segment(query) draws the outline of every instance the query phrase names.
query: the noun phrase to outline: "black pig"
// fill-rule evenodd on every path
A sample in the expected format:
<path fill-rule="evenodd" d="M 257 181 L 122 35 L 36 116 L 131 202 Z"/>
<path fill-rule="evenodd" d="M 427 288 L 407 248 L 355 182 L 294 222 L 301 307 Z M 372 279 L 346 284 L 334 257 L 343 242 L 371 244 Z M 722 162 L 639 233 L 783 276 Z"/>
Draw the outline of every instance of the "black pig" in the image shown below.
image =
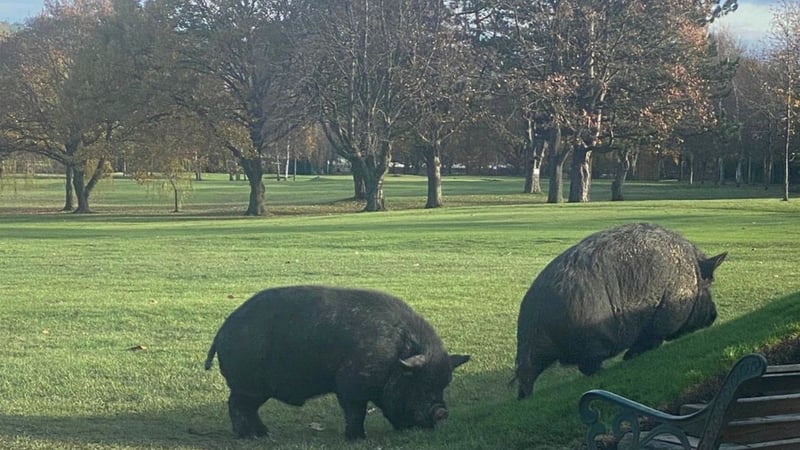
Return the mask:
<path fill-rule="evenodd" d="M 400 299 L 380 292 L 318 286 L 294 286 L 263 290 L 237 308 L 222 324 L 209 350 L 205 368 L 210 370 L 215 352 L 230 391 L 228 406 L 234 432 L 240 437 L 266 436 L 267 430 L 258 416 L 258 408 L 271 397 L 291 405 L 300 406 L 309 398 L 334 392 L 345 415 L 347 439 L 365 438 L 364 423 L 368 401 L 378 406 L 395 429 L 418 427 L 431 428 L 448 414 L 443 399 L 443 391 L 451 380 L 453 369 L 470 359 L 465 355 L 448 355 L 434 329 Z"/>
<path fill-rule="evenodd" d="M 521 302 L 517 332 L 516 377 L 519 383 L 518 398 L 522 399 L 531 394 L 536 378 L 555 361 L 568 365 L 576 365 L 583 374 L 590 375 L 599 370 L 603 361 L 627 349 L 624 360 L 657 347 L 665 340 L 670 340 L 712 324 L 716 317 L 716 308 L 709 289 L 714 271 L 726 257 L 726 252 L 709 259 L 694 245 L 678 234 L 653 224 L 628 224 L 596 233 L 586 238 L 551 261 L 536 278 Z"/>

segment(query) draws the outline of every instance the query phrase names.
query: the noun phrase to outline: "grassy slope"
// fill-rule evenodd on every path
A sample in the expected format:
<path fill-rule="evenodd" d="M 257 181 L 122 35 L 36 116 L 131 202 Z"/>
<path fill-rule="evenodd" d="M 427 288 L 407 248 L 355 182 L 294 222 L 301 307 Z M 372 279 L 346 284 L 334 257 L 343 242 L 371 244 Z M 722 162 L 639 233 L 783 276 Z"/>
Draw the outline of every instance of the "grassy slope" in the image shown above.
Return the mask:
<path fill-rule="evenodd" d="M 98 214 L 83 216 L 54 213 L 60 205 L 60 180 L 4 181 L 0 193 L 0 293 L 0 448 L 264 448 L 576 448 L 583 432 L 575 409 L 580 392 L 596 387 L 611 389 L 651 404 L 661 404 L 744 353 L 800 329 L 797 220 L 800 203 L 758 198 L 763 190 L 652 184 L 629 185 L 630 199 L 654 198 L 658 201 L 545 205 L 542 196 L 519 195 L 520 179 L 457 178 L 445 180 L 446 208 L 437 210 L 408 209 L 424 205 L 424 180 L 416 177 L 390 177 L 386 187 L 390 213 L 352 214 L 359 206 L 345 200 L 351 187 L 347 177 L 269 182 L 267 218 L 242 218 L 247 186 L 216 179 L 196 184 L 183 214 L 169 215 L 169 197 L 150 194 L 126 180 L 106 181 L 92 199 Z M 224 317 L 251 294 L 270 285 L 321 283 L 382 289 L 404 298 L 434 325 L 451 351 L 472 353 L 474 359 L 459 370 L 447 394 L 452 417 L 435 432 L 392 432 L 378 411 L 368 417 L 368 441 L 354 446 L 343 444 L 343 420 L 334 399 L 327 395 L 298 409 L 270 401 L 261 412 L 273 434 L 271 443 L 233 440 L 225 410 L 226 387 L 216 368 L 208 373 L 201 369 L 207 346 Z M 507 384 L 513 369 L 516 317 L 520 299 L 538 271 L 558 253 L 593 231 L 630 221 L 654 221 L 683 233 L 709 254 L 730 251 L 730 257 L 719 270 L 714 290 L 721 316 L 714 326 L 630 361 L 608 360 L 602 373 L 589 379 L 571 368 L 553 367 L 539 379 L 532 399 L 519 403 Z M 608 184 L 595 183 L 593 198 L 604 200 Z M 727 199 L 693 201 L 707 197 Z"/>

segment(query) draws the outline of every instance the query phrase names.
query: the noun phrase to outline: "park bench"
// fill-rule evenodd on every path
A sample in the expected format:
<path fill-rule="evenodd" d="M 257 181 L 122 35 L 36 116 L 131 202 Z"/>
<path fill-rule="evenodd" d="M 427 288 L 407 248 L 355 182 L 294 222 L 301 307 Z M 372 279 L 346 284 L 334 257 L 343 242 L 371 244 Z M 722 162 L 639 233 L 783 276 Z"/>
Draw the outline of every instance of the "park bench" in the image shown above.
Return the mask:
<path fill-rule="evenodd" d="M 786 365 L 768 365 L 765 357 L 759 354 L 750 354 L 739 359 L 728 373 L 715 397 L 707 404 L 683 405 L 677 415 L 665 413 L 604 390 L 591 390 L 582 395 L 579 406 L 581 419 L 588 427 L 586 443 L 589 450 L 598 449 L 597 438 L 608 433 L 600 415 L 609 414 L 611 431 L 620 448 L 643 449 L 718 449 L 722 450 L 765 449 L 800 449 L 800 364 Z"/>

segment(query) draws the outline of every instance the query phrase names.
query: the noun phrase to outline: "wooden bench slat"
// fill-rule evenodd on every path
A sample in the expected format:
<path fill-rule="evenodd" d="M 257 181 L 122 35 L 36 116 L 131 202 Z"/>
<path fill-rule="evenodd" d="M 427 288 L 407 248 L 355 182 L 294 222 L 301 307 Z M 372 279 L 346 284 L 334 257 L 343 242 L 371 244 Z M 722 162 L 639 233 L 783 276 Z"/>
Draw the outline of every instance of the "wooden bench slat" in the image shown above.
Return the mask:
<path fill-rule="evenodd" d="M 649 448 L 661 450 L 674 450 L 683 449 L 678 439 L 672 436 L 659 436 L 652 441 Z M 692 449 L 696 449 L 700 440 L 696 437 L 688 436 L 689 443 Z M 646 433 L 644 436 L 647 437 Z"/>
<path fill-rule="evenodd" d="M 765 450 L 796 450 L 800 448 L 800 438 L 792 439 L 777 440 L 751 444 L 728 444 L 724 443 L 720 445 L 719 450 L 748 450 L 752 449 Z M 683 448 L 675 437 L 665 436 L 654 440 L 649 448 L 661 450 L 682 450 Z M 689 442 L 692 449 L 696 449 L 699 442 L 698 438 L 690 437 Z"/>
<path fill-rule="evenodd" d="M 797 450 L 800 446 L 800 438 L 796 439 L 791 439 L 772 441 L 760 443 L 740 445 L 730 444 L 723 444 L 719 450 L 748 450 L 752 449 L 767 450 Z"/>
<path fill-rule="evenodd" d="M 786 439 L 800 438 L 800 414 L 759 417 L 731 421 L 722 429 L 722 442 L 728 442 L 742 444 L 746 444 Z"/>
<path fill-rule="evenodd" d="M 782 395 L 741 398 L 737 400 L 736 404 L 731 406 L 730 418 L 734 419 L 746 417 L 778 415 L 789 414 L 800 411 L 800 394 L 788 394 Z M 691 403 L 681 405 L 679 409 L 679 414 L 682 415 L 690 414 L 702 410 L 708 403 Z"/>
<path fill-rule="evenodd" d="M 737 393 L 740 397 L 744 397 L 756 395 L 775 395 L 795 393 L 800 392 L 800 372 L 775 372 L 773 373 L 768 373 L 759 378 L 749 380 L 741 385 Z"/>
<path fill-rule="evenodd" d="M 771 416 L 789 414 L 800 412 L 800 394 L 787 394 L 785 395 L 741 398 L 731 407 L 730 418 L 735 419 L 750 417 L 756 417 Z"/>
<path fill-rule="evenodd" d="M 772 365 L 768 366 L 766 370 L 766 374 L 778 373 L 795 372 L 800 373 L 800 364 L 785 364 L 783 365 Z"/>

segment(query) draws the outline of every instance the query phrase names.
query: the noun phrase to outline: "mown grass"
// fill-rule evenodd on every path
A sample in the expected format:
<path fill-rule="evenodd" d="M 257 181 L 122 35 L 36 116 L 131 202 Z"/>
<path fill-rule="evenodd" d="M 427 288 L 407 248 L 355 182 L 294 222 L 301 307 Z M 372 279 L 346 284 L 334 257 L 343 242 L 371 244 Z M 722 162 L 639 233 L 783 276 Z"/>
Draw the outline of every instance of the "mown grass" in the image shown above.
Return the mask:
<path fill-rule="evenodd" d="M 650 404 L 663 404 L 733 361 L 736 357 L 784 337 L 800 335 L 799 202 L 779 202 L 777 190 L 654 183 L 630 184 L 627 202 L 606 202 L 607 183 L 595 182 L 592 204 L 544 204 L 544 196 L 520 194 L 520 179 L 467 177 L 445 179 L 446 209 L 424 210 L 425 180 L 404 176 L 387 179 L 388 213 L 357 214 L 361 206 L 348 200 L 352 185 L 347 177 L 300 178 L 294 182 L 268 181 L 268 217 L 243 218 L 248 186 L 215 176 L 195 185 L 182 213 L 170 215 L 170 196 L 153 194 L 123 178 L 104 182 L 91 199 L 96 214 L 78 216 L 56 212 L 63 204 L 60 179 L 3 181 L 0 204 L 0 448 L 181 449 L 257 448 L 300 449 L 337 448 L 475 449 L 578 448 L 584 431 L 577 414 L 577 399 L 584 390 L 597 387 L 613 390 Z M 208 373 L 201 368 L 207 348 L 222 319 L 252 294 L 268 286 L 316 283 L 380 289 L 402 297 L 435 326 L 450 351 L 470 353 L 474 359 L 459 369 L 446 395 L 452 416 L 435 431 L 393 432 L 378 411 L 367 417 L 367 441 L 355 444 L 344 443 L 342 415 L 332 396 L 315 399 L 300 409 L 268 401 L 261 414 L 272 433 L 270 440 L 240 441 L 232 437 L 225 402 L 228 390 L 216 368 Z M 715 325 L 626 362 L 614 359 L 595 377 L 584 377 L 573 368 L 553 367 L 538 380 L 533 397 L 520 403 L 508 383 L 512 375 L 518 305 L 531 281 L 551 258 L 593 231 L 632 221 L 651 221 L 679 231 L 711 255 L 727 250 L 731 256 L 718 270 L 714 291 L 720 315 Z"/>

